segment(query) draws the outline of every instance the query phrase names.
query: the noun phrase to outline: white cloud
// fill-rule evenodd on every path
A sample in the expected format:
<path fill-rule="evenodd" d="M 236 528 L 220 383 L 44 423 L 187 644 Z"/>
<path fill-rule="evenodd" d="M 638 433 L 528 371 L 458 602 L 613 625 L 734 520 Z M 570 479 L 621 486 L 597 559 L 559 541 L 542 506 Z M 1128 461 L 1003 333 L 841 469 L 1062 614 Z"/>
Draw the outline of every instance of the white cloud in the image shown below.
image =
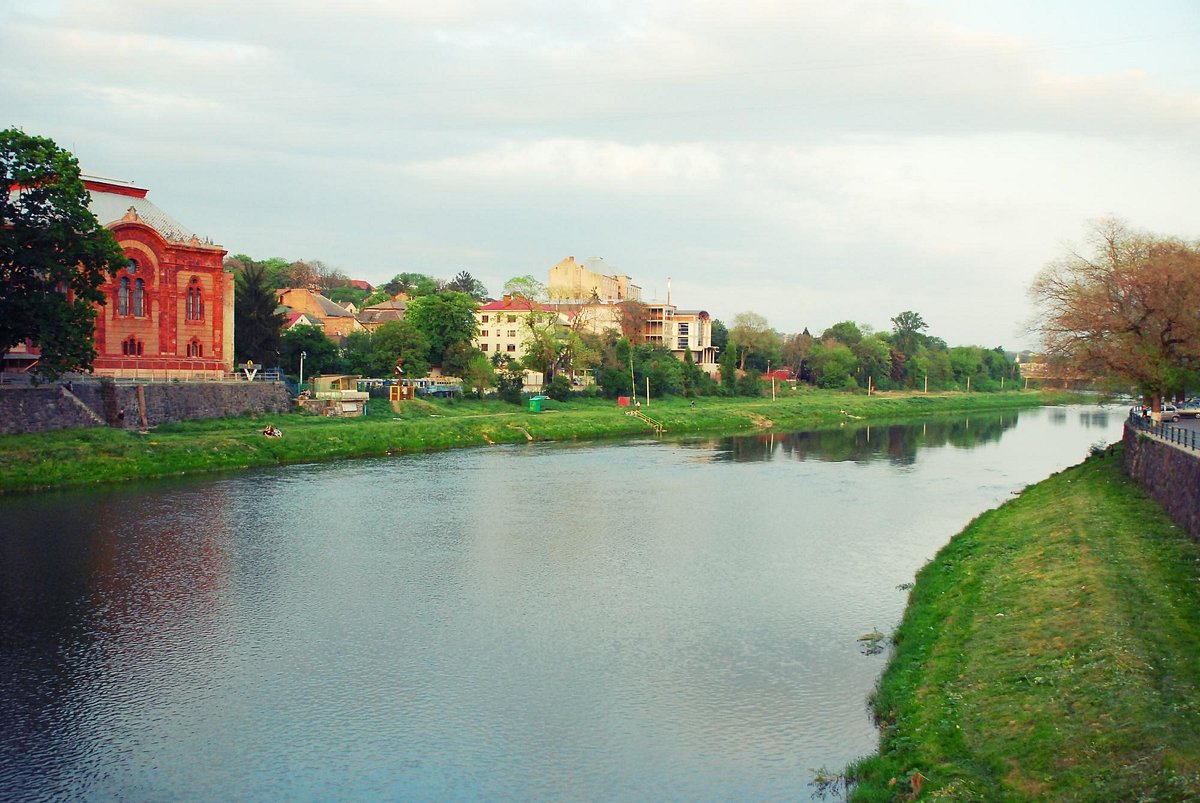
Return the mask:
<path fill-rule="evenodd" d="M 413 174 L 426 178 L 443 178 L 458 181 L 498 180 L 577 185 L 582 189 L 605 187 L 616 189 L 638 186 L 645 191 L 657 186 L 665 191 L 681 191 L 677 184 L 711 183 L 723 177 L 723 159 L 710 148 L 695 144 L 669 145 L 628 145 L 617 142 L 596 142 L 555 139 L 525 143 L 506 143 L 479 153 L 419 163 L 408 167 Z"/>
<path fill-rule="evenodd" d="M 1188 14 L 1159 2 L 1136 14 L 1101 3 L 1082 15 L 1006 11 L 1004 28 L 956 3 L 855 0 L 844 3 L 613 2 L 352 0 L 348 4 L 165 0 L 30 2 L 0 9 L 0 95 L 9 125 L 57 138 L 93 170 L 141 180 L 178 219 L 241 252 L 318 258 L 375 281 L 404 268 L 448 275 L 465 268 L 495 284 L 519 273 L 540 273 L 567 254 L 600 254 L 652 288 L 672 276 L 680 301 L 724 317 L 753 308 L 786 330 L 851 318 L 882 327 L 899 309 L 918 309 L 947 341 L 1010 342 L 1014 322 L 1026 318 L 1024 284 L 1090 218 L 1113 213 L 1149 229 L 1194 237 L 1200 163 L 1193 144 L 1200 119 L 1200 60 L 1181 29 L 1164 30 L 1154 21 Z"/>

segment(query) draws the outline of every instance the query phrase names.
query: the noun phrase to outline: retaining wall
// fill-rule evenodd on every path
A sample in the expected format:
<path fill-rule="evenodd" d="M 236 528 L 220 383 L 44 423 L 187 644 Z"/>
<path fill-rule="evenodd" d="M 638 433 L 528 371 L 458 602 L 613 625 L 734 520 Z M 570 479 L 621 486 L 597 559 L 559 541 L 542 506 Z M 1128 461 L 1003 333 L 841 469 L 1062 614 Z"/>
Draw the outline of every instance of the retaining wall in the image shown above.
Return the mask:
<path fill-rule="evenodd" d="M 147 426 L 178 421 L 237 416 L 245 414 L 284 413 L 292 409 L 291 399 L 284 384 L 271 382 L 195 383 L 150 383 L 135 385 L 95 382 L 73 382 L 71 392 L 59 385 L 36 387 L 0 387 L 0 434 L 35 432 L 75 427 L 107 426 L 141 429 L 143 410 Z"/>
<path fill-rule="evenodd" d="M 1124 429 L 1124 470 L 1157 502 L 1163 507 L 1174 522 L 1187 530 L 1194 539 L 1200 540 L 1200 454 L 1156 439 L 1132 427 L 1127 423 Z"/>

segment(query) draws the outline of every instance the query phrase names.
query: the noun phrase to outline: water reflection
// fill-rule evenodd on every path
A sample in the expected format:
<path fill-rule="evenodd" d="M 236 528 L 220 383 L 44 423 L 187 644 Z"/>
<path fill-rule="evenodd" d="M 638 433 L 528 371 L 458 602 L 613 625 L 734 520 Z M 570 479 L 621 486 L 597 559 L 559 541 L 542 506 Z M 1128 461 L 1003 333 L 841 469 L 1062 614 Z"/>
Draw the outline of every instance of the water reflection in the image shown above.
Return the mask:
<path fill-rule="evenodd" d="M 792 799 L 805 797 L 811 767 L 845 765 L 875 744 L 863 705 L 885 656 L 864 654 L 858 636 L 875 629 L 889 633 L 905 602 L 900 586 L 967 520 L 1027 484 L 1078 460 L 1100 433 L 1116 438 L 1122 415 L 1075 409 L 1063 414 L 1035 411 L 924 423 L 703 441 L 522 445 L 269 470 L 213 480 L 136 484 L 106 490 L 0 499 L 0 799 Z"/>
<path fill-rule="evenodd" d="M 769 432 L 752 436 L 739 436 L 689 442 L 697 448 L 712 451 L 712 459 L 716 461 L 743 462 L 769 461 L 779 457 L 803 461 L 811 459 L 832 462 L 868 462 L 884 459 L 898 466 L 912 465 L 922 448 L 946 446 L 968 449 L 999 440 L 1002 435 L 1017 425 L 1020 413 L 1008 412 L 990 416 L 907 424 L 845 426 L 835 429 L 788 433 Z M 1053 421 L 1065 423 L 1066 417 Z"/>

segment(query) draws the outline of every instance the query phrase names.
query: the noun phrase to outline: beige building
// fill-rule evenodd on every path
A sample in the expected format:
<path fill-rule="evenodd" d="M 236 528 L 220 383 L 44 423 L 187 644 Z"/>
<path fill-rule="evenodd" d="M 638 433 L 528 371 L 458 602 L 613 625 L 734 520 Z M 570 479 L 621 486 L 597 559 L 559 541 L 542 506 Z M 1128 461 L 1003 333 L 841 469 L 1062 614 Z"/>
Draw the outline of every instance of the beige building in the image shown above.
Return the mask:
<path fill-rule="evenodd" d="M 473 342 L 476 348 L 490 358 L 499 353 L 517 361 L 524 357 L 530 334 L 528 319 L 531 314 L 538 313 L 555 315 L 558 323 L 565 326 L 567 317 L 553 307 L 535 302 L 523 297 L 506 295 L 500 300 L 481 305 L 475 312 L 477 332 Z M 524 383 L 527 389 L 541 388 L 544 378 L 540 372 L 525 371 Z"/>
<path fill-rule="evenodd" d="M 506 296 L 500 300 L 481 305 L 475 312 L 477 332 L 473 345 L 490 357 L 498 352 L 517 359 L 523 358 L 529 337 L 527 318 L 533 312 L 557 314 L 560 323 L 566 323 L 566 317 L 553 307 L 535 302 L 520 296 Z"/>
<path fill-rule="evenodd" d="M 573 255 L 568 257 L 549 269 L 549 280 L 547 291 L 550 300 L 564 302 L 585 302 L 595 299 L 609 304 L 627 300 L 641 300 L 641 287 L 632 284 L 628 275 L 607 273 L 608 268 L 600 257 L 594 257 L 577 264 Z"/>
<path fill-rule="evenodd" d="M 680 310 L 668 302 L 648 302 L 646 328 L 641 342 L 662 346 L 673 352 L 676 357 L 683 361 L 685 351 L 691 351 L 694 362 L 709 374 L 714 376 L 718 371 L 718 350 L 712 343 L 711 315 L 705 310 Z"/>

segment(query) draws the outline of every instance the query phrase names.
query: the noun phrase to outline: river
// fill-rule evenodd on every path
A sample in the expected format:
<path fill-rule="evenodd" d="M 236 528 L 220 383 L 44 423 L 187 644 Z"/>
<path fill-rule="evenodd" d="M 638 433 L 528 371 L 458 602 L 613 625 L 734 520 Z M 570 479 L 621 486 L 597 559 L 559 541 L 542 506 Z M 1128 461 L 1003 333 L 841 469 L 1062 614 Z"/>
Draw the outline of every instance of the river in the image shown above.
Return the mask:
<path fill-rule="evenodd" d="M 815 767 L 839 768 L 876 747 L 866 701 L 886 659 L 858 636 L 897 625 L 914 573 L 970 519 L 1032 483 L 1084 458 L 1090 444 L 1118 440 L 1124 410 L 1066 406 L 902 425 L 751 437 L 502 446 L 0 499 L 0 799 L 306 799 L 541 799 L 630 800 L 807 799 Z"/>

